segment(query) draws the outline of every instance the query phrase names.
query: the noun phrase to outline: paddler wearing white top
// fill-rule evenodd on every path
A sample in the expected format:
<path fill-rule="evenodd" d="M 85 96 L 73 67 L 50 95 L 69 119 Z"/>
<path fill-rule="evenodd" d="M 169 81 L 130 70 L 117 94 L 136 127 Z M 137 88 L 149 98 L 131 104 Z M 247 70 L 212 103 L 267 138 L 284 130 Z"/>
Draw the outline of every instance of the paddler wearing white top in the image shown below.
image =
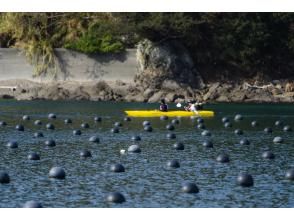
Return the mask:
<path fill-rule="evenodd" d="M 202 108 L 203 103 L 193 101 L 189 101 L 188 104 L 188 106 L 184 106 L 184 108 L 186 111 L 190 111 L 196 113 L 194 114 L 198 114 L 198 110 L 201 110 Z M 177 106 L 178 108 L 178 105 Z"/>
<path fill-rule="evenodd" d="M 196 108 L 195 103 L 190 103 L 189 102 L 188 111 L 195 112 L 193 113 L 198 114 L 198 112 Z"/>

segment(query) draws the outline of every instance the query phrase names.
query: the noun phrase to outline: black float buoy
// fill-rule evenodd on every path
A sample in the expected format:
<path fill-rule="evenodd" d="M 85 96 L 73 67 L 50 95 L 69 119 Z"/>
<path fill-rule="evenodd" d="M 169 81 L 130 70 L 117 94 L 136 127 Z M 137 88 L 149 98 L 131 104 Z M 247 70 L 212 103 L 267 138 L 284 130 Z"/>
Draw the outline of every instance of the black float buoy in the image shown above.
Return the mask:
<path fill-rule="evenodd" d="M 97 136 L 93 136 L 89 138 L 89 142 L 98 143 L 100 142 L 100 140 Z"/>
<path fill-rule="evenodd" d="M 184 150 L 184 144 L 182 142 L 178 142 L 173 145 L 174 149 L 179 150 Z"/>
<path fill-rule="evenodd" d="M 168 161 L 167 163 L 167 167 L 174 168 L 179 168 L 180 166 L 180 164 L 178 160 L 173 159 L 173 160 Z"/>
<path fill-rule="evenodd" d="M 148 121 L 143 121 L 142 125 L 145 127 L 146 126 L 150 126 L 152 124 Z"/>
<path fill-rule="evenodd" d="M 259 125 L 257 121 L 252 121 L 251 124 L 252 127 L 257 127 Z"/>
<path fill-rule="evenodd" d="M 266 133 L 272 133 L 273 132 L 272 129 L 273 128 L 267 127 L 264 129 L 265 134 Z"/>
<path fill-rule="evenodd" d="M 26 121 L 30 120 L 30 116 L 26 115 L 25 115 L 21 118 L 25 121 Z"/>
<path fill-rule="evenodd" d="M 162 115 L 164 116 L 160 116 L 160 120 L 168 120 L 168 116 Z"/>
<path fill-rule="evenodd" d="M 245 173 L 241 173 L 241 175 L 240 173 L 237 179 L 238 184 L 243 187 L 250 187 L 254 185 L 253 177 L 249 174 Z"/>
<path fill-rule="evenodd" d="M 149 125 L 145 126 L 144 127 L 144 131 L 151 132 L 153 131 L 153 128 Z"/>
<path fill-rule="evenodd" d="M 182 192 L 187 193 L 198 193 L 199 191 L 199 190 L 196 184 L 194 183 L 187 182 L 189 183 L 184 183 L 182 186 Z"/>
<path fill-rule="evenodd" d="M 284 126 L 283 131 L 286 132 L 291 132 L 292 130 L 292 129 L 289 125 L 285 125 L 287 126 Z"/>
<path fill-rule="evenodd" d="M 8 124 L 4 121 L 0 121 L 0 126 L 3 127 L 7 125 Z"/>
<path fill-rule="evenodd" d="M 15 129 L 18 131 L 24 131 L 24 126 L 22 125 L 16 125 Z"/>
<path fill-rule="evenodd" d="M 82 123 L 81 126 L 81 128 L 86 129 L 88 129 L 90 127 L 88 123 Z"/>
<path fill-rule="evenodd" d="M 229 122 L 225 122 L 227 123 L 224 123 L 224 127 L 227 128 L 231 128 L 232 126 L 233 125 Z"/>
<path fill-rule="evenodd" d="M 234 118 L 235 121 L 239 121 L 243 120 L 243 116 L 241 114 L 237 114 Z"/>
<path fill-rule="evenodd" d="M 287 171 L 285 175 L 285 178 L 289 180 L 294 181 L 294 169 L 291 169 Z"/>
<path fill-rule="evenodd" d="M 56 146 L 56 142 L 52 139 L 48 140 L 46 140 L 45 143 L 45 145 L 49 147 L 53 147 Z"/>
<path fill-rule="evenodd" d="M 9 141 L 6 145 L 7 147 L 12 148 L 18 148 L 18 143 L 15 141 Z"/>
<path fill-rule="evenodd" d="M 43 133 L 41 132 L 35 132 L 34 135 L 35 138 L 44 137 Z"/>
<path fill-rule="evenodd" d="M 125 198 L 121 193 L 117 192 L 112 192 L 114 193 L 109 193 L 107 196 L 106 200 L 107 202 L 116 203 L 122 203 L 126 201 Z"/>
<path fill-rule="evenodd" d="M 122 123 L 120 122 L 115 122 L 114 125 L 116 127 L 122 127 Z"/>
<path fill-rule="evenodd" d="M 128 147 L 128 152 L 133 153 L 140 153 L 141 151 L 140 147 L 137 145 L 132 145 Z"/>
<path fill-rule="evenodd" d="M 38 125 L 36 126 L 42 125 L 42 122 L 39 120 L 35 120 L 34 123 L 34 125 Z"/>
<path fill-rule="evenodd" d="M 10 178 L 8 174 L 9 173 L 4 172 L 0 172 L 0 183 L 2 184 L 6 184 L 10 183 Z"/>
<path fill-rule="evenodd" d="M 237 129 L 233 132 L 237 135 L 243 135 L 243 131 L 241 129 Z"/>
<path fill-rule="evenodd" d="M 80 153 L 80 156 L 84 158 L 91 157 L 92 157 L 92 155 L 90 151 L 86 150 L 82 150 Z"/>
<path fill-rule="evenodd" d="M 167 126 L 166 124 L 166 129 L 171 131 L 175 129 L 175 128 L 172 124 L 168 124 Z"/>
<path fill-rule="evenodd" d="M 250 141 L 248 139 L 244 138 L 245 139 L 241 139 L 240 142 L 241 145 L 250 145 Z"/>
<path fill-rule="evenodd" d="M 213 148 L 213 143 L 209 140 L 205 140 L 202 144 L 203 147 L 209 148 Z"/>
<path fill-rule="evenodd" d="M 273 140 L 274 143 L 283 143 L 284 141 L 282 137 L 277 136 L 277 138 L 276 136 Z"/>
<path fill-rule="evenodd" d="M 59 167 L 55 167 L 51 168 L 49 172 L 49 176 L 50 178 L 63 179 L 65 178 L 66 174 L 63 168 Z"/>
<path fill-rule="evenodd" d="M 141 141 L 141 137 L 139 136 L 132 136 L 131 140 L 134 141 Z"/>
<path fill-rule="evenodd" d="M 48 118 L 51 119 L 56 119 L 57 118 L 55 114 L 54 113 L 50 113 L 49 115 L 48 113 Z"/>
<path fill-rule="evenodd" d="M 28 159 L 31 160 L 40 160 L 40 158 L 39 154 L 35 153 L 31 153 L 28 155 Z"/>
<path fill-rule="evenodd" d="M 173 133 L 169 133 L 165 136 L 169 139 L 176 139 L 176 135 Z"/>
<path fill-rule="evenodd" d="M 83 133 L 79 130 L 73 130 L 73 135 L 77 135 L 78 136 L 82 134 Z"/>
<path fill-rule="evenodd" d="M 179 124 L 180 123 L 179 119 L 174 119 L 170 122 L 175 125 L 175 124 Z"/>
<path fill-rule="evenodd" d="M 119 128 L 117 127 L 115 127 L 111 129 L 111 133 L 119 133 Z"/>
<path fill-rule="evenodd" d="M 124 121 L 128 122 L 132 120 L 131 119 L 130 117 L 126 117 L 125 116 Z"/>
<path fill-rule="evenodd" d="M 283 126 L 283 122 L 279 120 L 275 122 L 275 126 Z"/>
<path fill-rule="evenodd" d="M 206 129 L 206 126 L 202 123 L 198 124 L 197 123 L 197 128 L 202 130 Z"/>
<path fill-rule="evenodd" d="M 121 164 L 112 164 L 110 168 L 111 171 L 114 172 L 125 172 L 125 169 L 123 165 Z"/>
<path fill-rule="evenodd" d="M 95 116 L 94 119 L 95 122 L 101 122 L 102 120 L 102 118 L 97 116 Z"/>
<path fill-rule="evenodd" d="M 197 118 L 197 123 L 199 124 L 203 124 L 204 123 L 204 119 L 200 117 Z"/>
<path fill-rule="evenodd" d="M 211 132 L 209 130 L 205 130 L 201 132 L 201 135 L 204 136 L 211 136 Z"/>
<path fill-rule="evenodd" d="M 53 124 L 49 123 L 47 125 L 46 123 L 46 128 L 49 130 L 54 130 L 55 128 L 55 126 Z"/>
<path fill-rule="evenodd" d="M 275 157 L 275 156 L 272 152 L 268 151 L 266 151 L 262 153 L 262 157 L 266 159 L 274 159 Z"/>
<path fill-rule="evenodd" d="M 222 120 L 223 123 L 226 123 L 230 121 L 228 117 L 223 117 Z"/>
<path fill-rule="evenodd" d="M 64 123 L 67 124 L 72 124 L 72 120 L 69 118 L 68 118 L 64 120 Z"/>
<path fill-rule="evenodd" d="M 27 201 L 23 206 L 23 208 L 43 208 L 42 204 L 38 202 L 34 201 Z"/>
<path fill-rule="evenodd" d="M 222 163 L 228 163 L 230 160 L 228 155 L 226 154 L 221 154 L 217 156 L 216 161 Z"/>

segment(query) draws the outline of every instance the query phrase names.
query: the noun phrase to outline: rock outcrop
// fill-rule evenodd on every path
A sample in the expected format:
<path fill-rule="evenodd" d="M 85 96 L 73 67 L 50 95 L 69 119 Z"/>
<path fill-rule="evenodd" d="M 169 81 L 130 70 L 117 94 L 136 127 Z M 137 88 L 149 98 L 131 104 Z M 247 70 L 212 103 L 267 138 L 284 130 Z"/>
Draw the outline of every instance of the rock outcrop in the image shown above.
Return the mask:
<path fill-rule="evenodd" d="M 148 40 L 143 40 L 145 41 L 140 42 L 137 48 L 137 58 L 139 74 L 135 77 L 135 82 L 141 86 L 145 89 L 149 88 L 154 89 L 162 89 L 162 87 L 183 88 L 190 87 L 194 89 L 204 88 L 204 83 L 202 78 L 200 74 L 196 69 L 192 60 L 188 52 L 185 47 L 178 42 L 174 41 L 167 41 L 159 43 L 154 43 Z"/>
<path fill-rule="evenodd" d="M 287 84 L 286 82 L 285 88 L 285 92 L 294 92 L 294 82 L 288 82 Z"/>
<path fill-rule="evenodd" d="M 84 83 L 65 81 L 66 82 L 37 83 L 24 80 L 8 80 L 6 81 L 0 81 L 0 98 L 4 99 L 31 100 L 39 99 L 52 100 L 81 100 L 104 101 L 116 101 L 139 102 L 158 102 L 163 98 L 168 102 L 185 102 L 189 100 L 197 100 L 207 102 L 255 102 L 253 103 L 266 102 L 270 103 L 279 102 L 294 102 L 294 92 L 286 88 L 287 82 L 277 82 L 259 86 L 252 85 L 246 82 L 242 84 L 221 82 L 207 84 L 205 89 L 195 89 L 188 87 L 184 89 L 177 86 L 179 85 L 169 81 L 164 82 L 164 86 L 160 89 L 149 88 L 145 89 L 141 86 L 137 85 L 118 82 L 107 82 L 103 81 L 83 82 Z"/>

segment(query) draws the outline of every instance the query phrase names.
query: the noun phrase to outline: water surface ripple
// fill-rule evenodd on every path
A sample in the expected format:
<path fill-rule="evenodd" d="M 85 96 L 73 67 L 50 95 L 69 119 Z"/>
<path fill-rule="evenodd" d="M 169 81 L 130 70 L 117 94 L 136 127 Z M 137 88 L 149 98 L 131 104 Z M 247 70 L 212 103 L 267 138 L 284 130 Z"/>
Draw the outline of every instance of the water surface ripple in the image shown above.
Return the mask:
<path fill-rule="evenodd" d="M 292 132 L 284 133 L 281 127 L 275 127 L 274 122 L 279 119 L 294 128 L 294 105 L 238 104 L 219 104 L 206 106 L 216 112 L 216 117 L 209 119 L 205 119 L 205 125 L 213 133 L 210 138 L 201 136 L 201 130 L 196 128 L 197 123 L 188 118 L 182 118 L 174 132 L 178 138 L 172 140 L 165 138 L 168 132 L 165 128 L 166 124 L 172 120 L 162 121 L 158 119 L 149 119 L 154 129 L 152 133 L 143 131 L 142 122 L 147 119 L 134 119 L 130 122 L 123 122 L 123 109 L 152 109 L 157 108 L 157 104 L 135 103 L 124 103 L 73 101 L 69 102 L 59 101 L 2 101 L 0 103 L 0 120 L 6 121 L 8 125 L 0 128 L 0 171 L 5 171 L 9 173 L 11 180 L 10 184 L 0 184 L 0 207 L 20 207 L 28 200 L 40 201 L 44 207 L 294 207 L 294 183 L 284 179 L 286 170 L 293 168 L 294 144 L 294 137 Z M 120 155 L 120 150 L 125 149 L 133 143 L 131 139 L 132 135 L 140 135 L 143 140 L 138 143 L 143 151 L 139 154 L 130 154 Z M 249 172 L 254 178 L 254 187 L 242 188 L 236 184 L 236 178 L 240 172 Z M 67 176 L 65 180 L 54 180 L 48 178 L 48 172 L 52 166 L 60 166 L 64 168 Z M 114 191 L 120 191 L 125 197 L 127 202 L 120 204 L 110 204 L 105 201 L 107 194 Z M 186 194 L 181 192 L 182 183 L 191 181 L 196 183 L 200 190 L 198 194 Z M 218 154 L 224 152 L 229 154 L 231 162 L 227 164 L 219 164 L 215 159 Z M 110 166 L 114 163 L 122 163 L 127 170 L 123 173 L 110 173 Z M 172 159 L 179 159 L 181 167 L 177 169 L 166 168 L 166 162 Z M 271 150 L 277 157 L 273 160 L 265 160 L 260 156 L 264 150 Z M 230 117 L 233 127 L 226 130 L 220 120 L 224 116 Z M 91 150 L 93 157 L 88 159 L 80 159 L 79 152 L 83 149 Z M 110 130 L 116 121 L 121 121 L 123 125 L 118 134 L 112 134 Z M 41 161 L 29 161 L 26 156 L 31 152 L 38 152 L 41 157 Z M 214 148 L 210 149 L 204 148 L 201 143 L 208 138 L 214 142 Z M 19 144 L 18 149 L 10 149 L 5 146 L 9 140 L 16 140 Z M 183 142 L 186 148 L 182 151 L 178 151 L 173 148 L 173 144 L 178 141 Z M 94 135 L 99 135 L 101 143 L 97 144 L 89 143 L 88 138 Z M 57 147 L 46 147 L 44 141 L 51 138 L 56 140 Z M 238 143 L 243 136 L 247 138 L 252 142 L 249 146 L 242 146 Z M 281 144 L 273 144 L 272 140 L 276 136 L 284 137 L 285 143 Z M 244 117 L 244 121 L 238 122 L 233 121 L 234 115 L 240 112 Z M 14 130 L 15 124 L 22 124 L 26 127 L 24 133 Z M 33 133 L 41 130 L 44 134 L 44 138 L 34 138 Z M 49 121 L 55 125 L 55 130 L 46 130 L 45 126 Z M 57 116 L 57 120 L 48 120 L 47 115 L 53 111 Z M 233 133 L 236 128 L 244 130 L 244 135 L 238 136 Z M 262 131 L 266 127 L 273 127 L 273 134 L 267 134 Z M 73 136 L 72 131 L 79 128 L 82 132 L 82 136 Z M 65 125 L 63 121 L 66 117 L 73 119 L 73 124 Z M 93 117 L 97 115 L 104 119 L 99 123 L 94 123 Z M 81 129 L 80 124 L 84 122 L 89 123 L 90 129 Z M 258 120 L 259 127 L 251 128 L 251 120 Z M 22 116 L 26 114 L 31 116 L 31 121 L 22 121 Z M 33 122 L 38 119 L 43 122 L 43 126 L 36 126 Z"/>

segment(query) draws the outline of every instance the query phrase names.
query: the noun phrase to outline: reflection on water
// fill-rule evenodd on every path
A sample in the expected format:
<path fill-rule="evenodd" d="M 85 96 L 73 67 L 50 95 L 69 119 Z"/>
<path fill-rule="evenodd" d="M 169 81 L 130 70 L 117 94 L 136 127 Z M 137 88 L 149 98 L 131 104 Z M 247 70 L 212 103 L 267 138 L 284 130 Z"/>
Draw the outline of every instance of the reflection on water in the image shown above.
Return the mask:
<path fill-rule="evenodd" d="M 142 128 L 142 122 L 147 119 L 134 119 L 130 122 L 123 121 L 123 109 L 155 109 L 158 105 L 131 103 L 92 102 L 14 101 L 0 101 L 0 120 L 5 120 L 9 125 L 5 127 L 0 127 L 0 171 L 7 171 L 11 178 L 11 184 L 0 184 L 1 196 L 0 207 L 19 207 L 28 200 L 40 201 L 44 207 L 294 207 L 294 184 L 284 179 L 285 171 L 293 166 L 294 144 L 293 132 L 284 133 L 281 127 L 274 126 L 275 120 L 280 119 L 294 128 L 294 105 L 285 105 L 222 104 L 206 106 L 216 112 L 216 117 L 205 120 L 206 127 L 211 131 L 214 148 L 208 149 L 202 147 L 202 141 L 209 138 L 201 136 L 201 131 L 196 128 L 196 122 L 184 117 L 174 131 L 177 137 L 175 141 L 166 138 L 167 131 L 165 127 L 168 122 L 157 119 L 149 119 L 154 129 L 152 133 L 144 132 Z M 132 144 L 131 138 L 134 134 L 142 136 L 142 140 L 139 144 L 142 150 L 141 154 L 133 154 L 120 155 L 120 149 L 125 149 Z M 244 170 L 253 175 L 255 183 L 254 187 L 248 188 L 242 188 L 236 185 L 237 175 Z M 106 203 L 105 198 L 108 192 L 119 191 L 126 197 L 126 202 L 118 205 Z M 48 172 L 52 166 L 60 166 L 65 169 L 67 176 L 65 180 L 53 180 L 48 178 Z M 196 183 L 200 190 L 199 194 L 193 195 L 181 193 L 181 184 L 187 181 L 191 181 Z M 251 142 L 251 146 L 242 146 L 238 144 L 241 137 L 234 134 L 236 128 L 244 129 L 244 134 Z M 223 151 L 230 155 L 231 162 L 227 164 L 220 164 L 215 161 L 216 156 Z M 127 171 L 123 173 L 110 173 L 110 165 L 114 163 L 122 163 Z M 170 169 L 166 167 L 166 162 L 172 159 L 179 159 L 181 166 L 177 169 Z M 277 157 L 273 160 L 266 160 L 261 157 L 262 152 L 270 149 Z M 118 134 L 112 134 L 110 130 L 116 121 L 122 121 L 123 126 Z M 93 157 L 89 159 L 80 159 L 79 152 L 83 149 L 89 149 L 92 153 Z M 225 129 L 220 119 L 224 116 L 228 116 L 233 124 L 233 128 Z M 31 152 L 38 152 L 41 157 L 41 161 L 27 161 L 27 155 Z M 8 149 L 5 145 L 8 140 L 16 140 L 19 144 L 19 149 Z M 57 146 L 51 148 L 45 147 L 44 141 L 50 138 L 56 139 Z M 184 142 L 185 150 L 179 152 L 172 148 L 176 141 Z M 274 145 L 271 140 L 276 136 L 282 136 L 285 140 L 284 144 Z M 100 145 L 91 143 L 87 140 L 93 135 L 98 135 L 101 141 Z M 244 116 L 244 120 L 240 122 L 234 122 L 233 117 L 236 113 L 240 113 Z M 57 120 L 48 120 L 46 115 L 51 112 L 57 113 Z M 19 132 L 14 129 L 16 124 L 22 124 L 26 127 L 24 132 Z M 33 138 L 33 132 L 43 131 L 45 138 Z M 55 125 L 55 130 L 46 130 L 45 125 L 50 121 Z M 94 123 L 93 118 L 96 114 L 103 117 L 103 122 Z M 274 132 L 268 135 L 263 132 L 264 127 L 272 127 Z M 62 120 L 69 117 L 73 119 L 73 124 L 65 125 Z M 251 120 L 257 120 L 260 125 L 255 128 L 250 127 Z M 73 136 L 72 130 L 81 129 L 82 136 Z M 24 114 L 31 115 L 31 121 L 21 121 Z M 89 129 L 79 128 L 82 122 L 89 122 Z M 38 127 L 32 123 L 39 118 L 44 124 Z"/>

